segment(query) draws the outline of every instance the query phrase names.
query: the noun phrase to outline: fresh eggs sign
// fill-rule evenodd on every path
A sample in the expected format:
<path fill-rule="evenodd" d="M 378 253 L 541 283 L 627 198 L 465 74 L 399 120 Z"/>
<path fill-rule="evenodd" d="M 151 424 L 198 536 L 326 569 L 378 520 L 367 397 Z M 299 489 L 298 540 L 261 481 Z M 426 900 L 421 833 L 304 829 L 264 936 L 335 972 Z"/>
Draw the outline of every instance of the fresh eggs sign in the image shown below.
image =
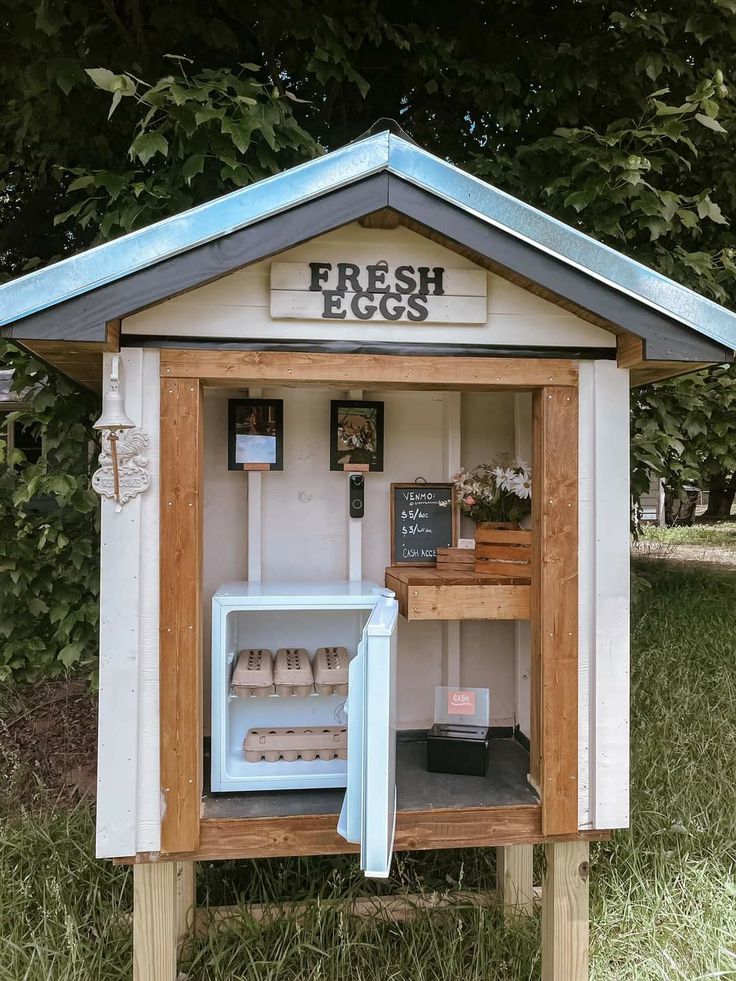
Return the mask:
<path fill-rule="evenodd" d="M 405 263 L 390 265 L 384 261 L 362 264 L 345 261 L 315 261 L 303 263 L 271 263 L 270 313 L 273 318 L 281 319 L 390 322 L 478 324 L 486 322 L 487 275 L 482 269 L 460 269 Z"/>

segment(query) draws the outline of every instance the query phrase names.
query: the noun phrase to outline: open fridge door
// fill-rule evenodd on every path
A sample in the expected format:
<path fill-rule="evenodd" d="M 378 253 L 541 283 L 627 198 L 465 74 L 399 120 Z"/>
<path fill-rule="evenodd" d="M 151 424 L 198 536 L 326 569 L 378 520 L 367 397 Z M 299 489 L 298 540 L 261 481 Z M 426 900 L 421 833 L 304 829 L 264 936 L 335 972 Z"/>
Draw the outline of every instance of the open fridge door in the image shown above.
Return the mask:
<path fill-rule="evenodd" d="M 346 840 L 360 844 L 361 866 L 367 877 L 388 878 L 393 848 L 396 814 L 395 764 L 396 754 L 396 634 L 399 604 L 390 592 L 380 594 L 365 628 L 358 650 L 349 667 L 348 708 L 348 765 L 347 788 L 337 830 Z"/>

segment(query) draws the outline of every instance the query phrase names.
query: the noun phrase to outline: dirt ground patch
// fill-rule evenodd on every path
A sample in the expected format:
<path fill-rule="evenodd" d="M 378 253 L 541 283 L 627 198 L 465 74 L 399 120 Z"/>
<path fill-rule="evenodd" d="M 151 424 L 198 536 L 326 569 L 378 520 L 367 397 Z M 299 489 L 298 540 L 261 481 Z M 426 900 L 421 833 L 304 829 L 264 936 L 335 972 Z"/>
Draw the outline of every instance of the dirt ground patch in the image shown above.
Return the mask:
<path fill-rule="evenodd" d="M 70 804 L 81 796 L 94 794 L 96 777 L 97 699 L 85 680 L 59 680 L 40 684 L 5 688 L 0 694 L 0 771 L 7 775 L 8 807 L 44 808 Z"/>

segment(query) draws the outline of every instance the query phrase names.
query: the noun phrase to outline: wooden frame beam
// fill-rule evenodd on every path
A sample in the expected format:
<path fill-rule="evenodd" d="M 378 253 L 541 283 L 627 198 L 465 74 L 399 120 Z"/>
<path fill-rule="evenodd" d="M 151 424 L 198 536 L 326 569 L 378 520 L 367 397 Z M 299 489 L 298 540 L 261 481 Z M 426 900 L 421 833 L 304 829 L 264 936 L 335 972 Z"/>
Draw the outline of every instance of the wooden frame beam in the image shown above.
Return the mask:
<path fill-rule="evenodd" d="M 398 813 L 396 850 L 533 843 L 552 838 L 577 839 L 577 511 L 578 371 L 576 363 L 491 359 L 435 358 L 247 352 L 213 352 L 166 350 L 161 357 L 161 783 L 165 809 L 162 821 L 162 853 L 187 859 L 330 853 L 355 850 L 336 835 L 333 816 L 227 821 L 199 820 L 202 779 L 201 740 L 201 648 L 202 503 L 201 498 L 202 384 L 321 384 L 445 388 L 452 387 L 529 389 L 533 390 L 536 554 L 532 591 L 532 616 L 536 626 L 533 665 L 532 746 L 531 775 L 543 798 L 541 806 Z M 566 384 L 548 384 L 550 377 Z"/>
<path fill-rule="evenodd" d="M 349 354 L 326 354 L 283 352 L 161 349 L 161 378 L 199 379 L 205 385 L 238 387 L 246 383 L 262 386 L 325 385 L 346 388 L 440 389 L 471 390 L 535 389 L 545 386 L 576 386 L 578 381 L 578 364 L 572 360 L 456 357 L 437 357 Z"/>
<path fill-rule="evenodd" d="M 199 843 L 200 801 L 202 783 L 201 636 L 202 524 L 202 436 L 203 414 L 201 385 L 195 380 L 168 379 L 161 382 L 160 477 L 160 771 L 163 808 L 161 839 L 162 851 L 184 853 L 195 850 Z"/>
<path fill-rule="evenodd" d="M 533 495 L 532 647 L 531 776 L 542 798 L 542 831 L 549 836 L 576 832 L 578 825 L 578 389 L 571 387 L 553 387 L 535 391 L 533 398 Z"/>
<path fill-rule="evenodd" d="M 328 814 L 238 819 L 202 819 L 200 841 L 197 851 L 163 856 L 158 853 L 144 853 L 115 860 L 120 864 L 135 864 L 174 859 L 182 861 L 212 861 L 236 859 L 343 854 L 357 854 L 360 846 L 348 842 L 337 833 L 337 813 Z M 550 840 L 565 841 L 596 841 L 610 839 L 610 832 L 604 830 L 582 831 L 567 835 L 545 836 L 542 830 L 542 807 L 537 804 L 485 808 L 439 809 L 428 811 L 397 811 L 395 851 L 433 850 L 443 848 L 484 847 L 540 844 Z"/>

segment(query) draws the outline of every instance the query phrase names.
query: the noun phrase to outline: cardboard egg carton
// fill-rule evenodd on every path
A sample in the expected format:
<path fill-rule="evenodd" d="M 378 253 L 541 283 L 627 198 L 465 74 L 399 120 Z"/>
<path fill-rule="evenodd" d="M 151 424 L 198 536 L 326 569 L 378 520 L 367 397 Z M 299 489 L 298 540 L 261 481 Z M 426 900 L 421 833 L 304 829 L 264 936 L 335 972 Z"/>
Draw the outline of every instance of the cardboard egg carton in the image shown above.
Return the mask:
<path fill-rule="evenodd" d="M 314 678 L 312 666 L 306 648 L 282 648 L 277 651 L 273 676 L 276 694 L 282 696 L 307 696 L 314 693 Z"/>
<path fill-rule="evenodd" d="M 266 697 L 274 693 L 272 651 L 265 649 L 244 649 L 239 652 L 232 674 L 232 693 L 239 697 Z"/>
<path fill-rule="evenodd" d="M 314 679 L 316 692 L 321 695 L 347 695 L 348 687 L 348 667 L 349 659 L 347 649 L 343 647 L 321 647 L 316 652 L 314 662 Z"/>
<path fill-rule="evenodd" d="M 244 754 L 248 762 L 276 762 L 282 760 L 286 762 L 342 759 L 347 759 L 347 728 L 343 726 L 313 726 L 309 727 L 266 727 L 250 729 L 247 733 L 243 743 Z"/>

